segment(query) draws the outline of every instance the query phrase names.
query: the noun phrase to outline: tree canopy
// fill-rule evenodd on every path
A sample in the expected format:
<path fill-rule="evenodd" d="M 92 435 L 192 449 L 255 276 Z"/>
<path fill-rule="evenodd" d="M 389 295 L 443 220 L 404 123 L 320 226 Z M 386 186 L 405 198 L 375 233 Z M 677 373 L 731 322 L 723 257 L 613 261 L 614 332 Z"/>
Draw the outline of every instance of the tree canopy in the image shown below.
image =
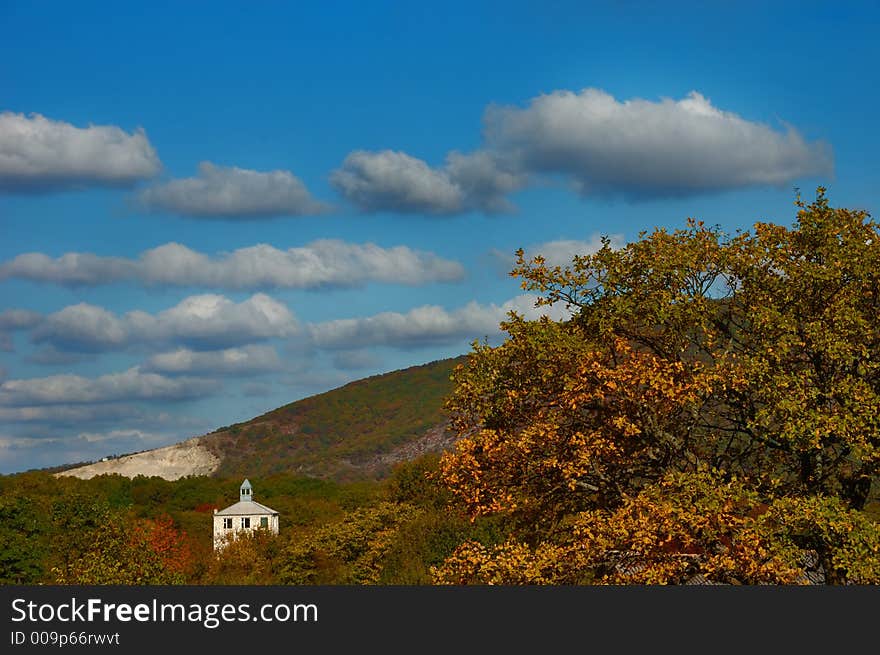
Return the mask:
<path fill-rule="evenodd" d="M 732 235 L 694 220 L 678 230 L 657 229 L 618 249 L 606 239 L 598 252 L 575 257 L 569 266 L 551 266 L 540 256 L 527 261 L 520 250 L 513 274 L 545 304 L 565 303 L 571 311 L 571 319 L 527 321 L 513 313 L 503 327 L 509 336 L 498 348 L 478 343 L 455 375 L 456 388 L 448 403 L 460 442 L 441 462 L 441 478 L 473 515 L 506 514 L 515 526 L 509 542 L 491 547 L 466 542 L 434 572 L 437 582 L 556 583 L 682 583 L 699 575 L 712 582 L 749 584 L 802 582 L 812 559 L 830 583 L 880 583 L 880 527 L 863 512 L 880 465 L 880 232 L 867 211 L 831 207 L 821 186 L 812 204 L 796 199 L 797 219 L 791 227 L 762 222 Z"/>

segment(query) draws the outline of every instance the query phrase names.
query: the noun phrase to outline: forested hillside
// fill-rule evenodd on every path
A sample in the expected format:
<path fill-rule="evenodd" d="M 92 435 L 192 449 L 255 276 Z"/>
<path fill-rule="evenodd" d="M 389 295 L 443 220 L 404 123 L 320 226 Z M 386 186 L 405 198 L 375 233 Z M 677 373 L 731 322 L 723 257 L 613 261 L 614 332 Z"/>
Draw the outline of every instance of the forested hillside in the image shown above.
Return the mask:
<path fill-rule="evenodd" d="M 245 422 L 221 428 L 203 439 L 203 443 L 222 460 L 217 476 L 254 476 L 286 472 L 341 480 L 383 476 L 389 472 L 393 464 L 427 452 L 436 451 L 452 442 L 452 435 L 446 431 L 447 414 L 443 407 L 444 399 L 452 390 L 451 372 L 465 357 L 459 357 L 430 363 L 359 380 L 339 388 L 292 403 Z"/>

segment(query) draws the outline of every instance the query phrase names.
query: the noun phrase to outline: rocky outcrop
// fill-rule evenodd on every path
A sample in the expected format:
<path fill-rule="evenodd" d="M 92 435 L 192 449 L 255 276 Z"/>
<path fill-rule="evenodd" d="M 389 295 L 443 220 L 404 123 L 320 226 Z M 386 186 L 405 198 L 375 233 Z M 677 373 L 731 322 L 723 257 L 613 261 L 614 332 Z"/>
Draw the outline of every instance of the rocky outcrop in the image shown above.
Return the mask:
<path fill-rule="evenodd" d="M 72 476 L 85 479 L 104 474 L 117 474 L 131 478 L 141 475 L 149 477 L 156 476 L 169 480 L 175 480 L 188 476 L 210 475 L 220 466 L 220 459 L 201 443 L 201 437 L 197 437 L 169 446 L 99 462 L 66 470 L 54 475 L 59 476 Z"/>

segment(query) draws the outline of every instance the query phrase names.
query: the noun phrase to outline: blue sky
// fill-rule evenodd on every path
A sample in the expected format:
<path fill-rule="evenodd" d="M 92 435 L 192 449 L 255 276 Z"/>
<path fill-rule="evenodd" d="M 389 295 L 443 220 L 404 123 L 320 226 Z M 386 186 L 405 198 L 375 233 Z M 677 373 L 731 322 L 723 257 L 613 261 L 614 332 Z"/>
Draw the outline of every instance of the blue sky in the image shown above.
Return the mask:
<path fill-rule="evenodd" d="M 877 3 L 648 3 L 644 2 L 214 3 L 110 3 L 2 3 L 0 11 L 0 473 L 78 461 L 174 443 L 361 377 L 466 352 L 472 339 L 498 339 L 497 324 L 508 309 L 538 315 L 507 271 L 516 247 L 561 259 L 591 249 L 603 233 L 622 243 L 655 226 L 678 227 L 691 215 L 733 231 L 761 220 L 791 224 L 795 186 L 808 196 L 822 183 L 834 205 L 877 210 L 878 19 Z"/>

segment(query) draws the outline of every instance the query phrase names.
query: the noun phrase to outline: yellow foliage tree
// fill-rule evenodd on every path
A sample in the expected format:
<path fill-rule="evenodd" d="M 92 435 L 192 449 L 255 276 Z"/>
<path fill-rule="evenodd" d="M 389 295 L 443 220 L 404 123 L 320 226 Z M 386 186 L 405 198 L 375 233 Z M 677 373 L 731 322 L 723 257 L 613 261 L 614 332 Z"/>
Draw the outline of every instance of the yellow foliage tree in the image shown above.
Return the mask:
<path fill-rule="evenodd" d="M 448 404 L 462 441 L 441 463 L 442 480 L 474 515 L 506 513 L 516 525 L 512 541 L 494 549 L 466 543 L 434 573 L 438 582 L 590 582 L 681 583 L 698 574 L 713 582 L 803 582 L 804 557 L 815 555 L 828 582 L 880 582 L 880 530 L 863 513 L 880 460 L 880 228 L 865 211 L 831 208 L 821 187 L 813 204 L 797 199 L 798 219 L 791 228 L 760 222 L 750 231 L 729 235 L 694 220 L 675 232 L 658 229 L 617 250 L 607 240 L 597 253 L 575 257 L 570 267 L 551 266 L 541 257 L 526 261 L 521 250 L 513 275 L 522 278 L 522 287 L 542 294 L 539 304 L 565 303 L 573 312 L 570 321 L 526 321 L 514 314 L 503 325 L 509 336 L 497 349 L 479 343 L 455 374 L 456 388 Z"/>

